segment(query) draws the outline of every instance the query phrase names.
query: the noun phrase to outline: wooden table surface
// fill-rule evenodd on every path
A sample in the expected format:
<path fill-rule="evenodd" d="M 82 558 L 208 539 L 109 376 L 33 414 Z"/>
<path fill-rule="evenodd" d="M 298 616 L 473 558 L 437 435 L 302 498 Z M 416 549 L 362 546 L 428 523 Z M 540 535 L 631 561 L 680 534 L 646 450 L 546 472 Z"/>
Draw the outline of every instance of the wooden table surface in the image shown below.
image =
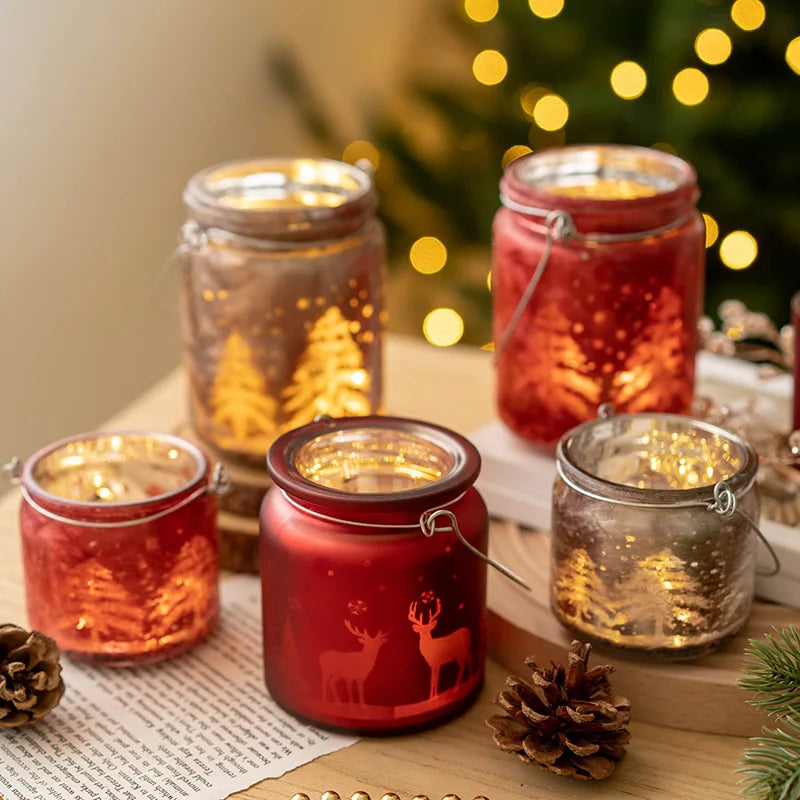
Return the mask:
<path fill-rule="evenodd" d="M 365 790 L 375 800 L 388 790 L 407 800 L 420 793 L 437 800 L 452 792 L 464 800 L 483 794 L 491 800 L 547 800 L 581 798 L 656 798 L 713 800 L 738 797 L 738 777 L 733 772 L 748 740 L 732 736 L 691 733 L 650 724 L 632 723 L 629 751 L 612 778 L 601 784 L 589 784 L 544 773 L 495 748 L 483 720 L 492 713 L 493 698 L 503 683 L 506 671 L 491 661 L 487 664 L 486 685 L 477 703 L 459 719 L 427 732 L 399 737 L 362 740 L 355 745 L 298 768 L 279 779 L 265 781 L 232 797 L 251 800 L 290 800 L 294 793 L 304 792 L 315 800 L 326 790 L 335 790 L 346 800 L 357 790 Z M 468 435 L 494 416 L 491 354 L 464 347 L 437 349 L 417 339 L 389 337 L 385 351 L 387 413 L 428 419 Z M 185 396 L 182 376 L 177 369 L 102 427 L 174 430 L 185 414 Z M 25 618 L 21 562 L 17 520 L 18 492 L 12 489 L 0 502 L 0 618 L 21 623 Z"/>

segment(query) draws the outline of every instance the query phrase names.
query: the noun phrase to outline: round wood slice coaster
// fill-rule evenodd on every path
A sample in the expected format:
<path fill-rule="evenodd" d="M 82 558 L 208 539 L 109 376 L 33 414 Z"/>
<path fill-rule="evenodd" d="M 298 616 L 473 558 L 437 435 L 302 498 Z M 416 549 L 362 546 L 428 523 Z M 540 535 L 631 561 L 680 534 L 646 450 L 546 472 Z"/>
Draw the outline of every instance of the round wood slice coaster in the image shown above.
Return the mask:
<path fill-rule="evenodd" d="M 748 695 L 737 686 L 744 660 L 743 655 L 749 638 L 760 639 L 775 626 L 800 625 L 800 611 L 777 605 L 756 601 L 747 625 L 737 636 L 729 640 L 716 652 L 692 661 L 664 663 L 634 660 L 609 649 L 595 648 L 589 666 L 609 663 L 615 666 L 613 684 L 616 691 L 630 700 L 634 720 L 686 730 L 744 736 L 756 736 L 767 719 L 746 702 Z M 532 587 L 529 592 L 490 568 L 488 590 L 488 653 L 513 673 L 526 677 L 525 658 L 534 655 L 539 662 L 563 662 L 573 636 L 558 623 L 549 606 L 550 532 L 524 529 L 509 521 L 494 520 L 491 525 L 490 556 L 504 564 L 510 564 Z"/>
<path fill-rule="evenodd" d="M 258 519 L 240 516 L 224 511 L 220 511 L 218 518 L 220 545 L 220 567 L 231 572 L 242 573 L 259 574 L 258 548 L 259 526 Z"/>
<path fill-rule="evenodd" d="M 258 518 L 261 503 L 266 492 L 273 484 L 262 461 L 261 467 L 234 458 L 204 441 L 190 425 L 184 423 L 175 433 L 202 448 L 212 461 L 222 463 L 230 479 L 230 490 L 225 494 L 219 496 L 219 510 L 245 517 Z"/>

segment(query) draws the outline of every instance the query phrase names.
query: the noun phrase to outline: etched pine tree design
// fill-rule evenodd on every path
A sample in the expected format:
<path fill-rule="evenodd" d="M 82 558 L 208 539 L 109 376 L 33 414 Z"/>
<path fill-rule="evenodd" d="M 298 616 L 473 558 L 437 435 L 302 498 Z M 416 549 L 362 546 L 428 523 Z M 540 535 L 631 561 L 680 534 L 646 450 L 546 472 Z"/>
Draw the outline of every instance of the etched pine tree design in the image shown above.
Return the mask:
<path fill-rule="evenodd" d="M 286 425 L 288 430 L 306 424 L 319 414 L 325 414 L 334 417 L 367 415 L 371 409 L 368 395 L 369 385 L 369 375 L 364 368 L 363 355 L 349 328 L 349 323 L 336 306 L 330 308 L 317 320 L 309 333 L 306 348 L 293 375 L 291 383 L 284 393 L 284 410 L 288 418 Z"/>
<path fill-rule="evenodd" d="M 574 620 L 576 624 L 589 623 L 606 635 L 623 621 L 610 598 L 604 582 L 593 561 L 584 548 L 577 548 L 567 560 L 562 561 L 558 564 L 554 578 L 554 596 L 559 609 L 565 616 Z"/>
<path fill-rule="evenodd" d="M 265 380 L 254 367 L 252 347 L 235 329 L 226 341 L 223 355 L 212 387 L 211 400 L 214 422 L 230 431 L 234 440 L 241 441 L 254 437 L 272 438 L 277 432 L 276 414 L 277 402 L 266 393 Z"/>
<path fill-rule="evenodd" d="M 678 635 L 687 624 L 703 628 L 703 612 L 710 608 L 711 600 L 700 593 L 697 583 L 687 574 L 684 560 L 665 550 L 636 561 L 636 569 L 623 581 L 620 591 L 620 609 L 637 634 L 653 633 L 656 637 Z"/>
<path fill-rule="evenodd" d="M 142 637 L 144 619 L 140 605 L 135 598 L 115 577 L 114 572 L 96 559 L 89 559 L 70 569 L 67 581 L 69 601 L 62 626 L 74 624 L 74 619 L 78 620 L 76 627 L 93 643 L 115 643 L 138 642 Z"/>
<path fill-rule="evenodd" d="M 524 392 L 546 393 L 542 401 L 547 405 L 567 413 L 576 419 L 584 419 L 592 417 L 600 401 L 600 392 L 591 370 L 589 360 L 572 334 L 570 321 L 563 311 L 553 304 L 549 304 L 536 314 L 533 323 L 539 333 L 528 345 L 525 357 L 533 367 L 525 377 L 528 384 Z"/>
<path fill-rule="evenodd" d="M 685 381 L 676 378 L 686 370 L 688 336 L 682 322 L 683 304 L 679 293 L 664 285 L 653 302 L 654 310 L 643 329 L 639 340 L 632 349 L 620 371 L 614 376 L 611 394 L 615 406 L 629 414 L 655 408 L 668 409 L 690 405 L 692 381 L 688 375 Z"/>
<path fill-rule="evenodd" d="M 215 586 L 214 574 L 217 568 L 217 554 L 209 541 L 201 536 L 196 536 L 182 545 L 166 576 L 159 586 L 157 592 L 147 605 L 146 618 L 149 636 L 163 637 L 192 626 L 197 619 L 206 620 L 213 597 L 211 587 Z"/>

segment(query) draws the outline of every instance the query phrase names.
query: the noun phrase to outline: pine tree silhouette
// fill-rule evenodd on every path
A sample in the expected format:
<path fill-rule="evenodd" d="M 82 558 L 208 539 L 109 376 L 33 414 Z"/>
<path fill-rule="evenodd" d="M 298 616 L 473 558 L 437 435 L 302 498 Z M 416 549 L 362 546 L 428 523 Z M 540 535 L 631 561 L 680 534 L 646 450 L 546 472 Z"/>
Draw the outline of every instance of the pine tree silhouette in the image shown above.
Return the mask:
<path fill-rule="evenodd" d="M 553 429 L 566 429 L 593 416 L 600 402 L 600 390 L 590 361 L 570 331 L 571 322 L 567 315 L 553 303 L 549 303 L 541 309 L 523 319 L 508 343 L 507 351 L 498 361 L 498 383 L 501 406 L 513 415 L 519 430 L 534 438 L 551 438 Z"/>
<path fill-rule="evenodd" d="M 623 618 L 614 607 L 605 585 L 592 559 L 584 548 L 577 548 L 567 562 L 563 562 L 557 567 L 553 586 L 556 603 L 563 614 L 579 623 L 589 623 L 607 633 L 623 622 Z"/>
<path fill-rule="evenodd" d="M 235 329 L 226 340 L 224 352 L 213 385 L 211 396 L 214 422 L 230 431 L 234 440 L 240 442 L 254 436 L 273 437 L 277 432 L 276 416 L 277 402 L 267 394 L 264 379 L 254 367 L 252 348 Z"/>
<path fill-rule="evenodd" d="M 96 559 L 89 559 L 70 569 L 67 581 L 69 600 L 64 617 L 74 625 L 74 620 L 78 620 L 77 627 L 91 642 L 104 643 L 111 641 L 123 643 L 140 641 L 142 637 L 144 616 L 135 596 L 118 581 L 113 571 Z"/>
<path fill-rule="evenodd" d="M 214 596 L 215 578 L 217 566 L 217 555 L 213 546 L 205 537 L 195 536 L 182 545 L 166 577 L 159 587 L 157 595 L 147 604 L 146 616 L 148 636 L 160 638 L 194 626 L 197 621 L 206 620 Z"/>
<path fill-rule="evenodd" d="M 309 333 L 307 346 L 293 375 L 291 384 L 284 392 L 284 410 L 289 417 L 286 428 L 291 429 L 307 424 L 317 415 L 324 414 L 334 417 L 367 415 L 371 409 L 368 395 L 369 385 L 369 375 L 363 366 L 363 354 L 350 332 L 348 322 L 337 307 L 332 306 L 318 319 Z"/>
<path fill-rule="evenodd" d="M 646 557 L 636 562 L 636 568 L 622 584 L 620 594 L 623 599 L 620 605 L 621 610 L 637 628 L 637 633 L 646 633 L 652 623 L 652 633 L 657 637 L 674 635 L 681 632 L 686 623 L 703 624 L 701 611 L 709 609 L 711 600 L 699 593 L 697 583 L 686 573 L 684 560 L 665 550 Z"/>

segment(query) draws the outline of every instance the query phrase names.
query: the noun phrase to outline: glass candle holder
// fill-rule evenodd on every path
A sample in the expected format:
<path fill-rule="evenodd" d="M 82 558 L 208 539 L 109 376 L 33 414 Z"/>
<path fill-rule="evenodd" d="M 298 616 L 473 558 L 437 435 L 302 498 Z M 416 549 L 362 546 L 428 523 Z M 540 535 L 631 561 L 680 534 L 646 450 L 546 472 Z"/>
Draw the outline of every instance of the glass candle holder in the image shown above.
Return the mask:
<path fill-rule="evenodd" d="M 203 170 L 191 179 L 183 196 L 190 212 L 179 250 L 182 267 L 181 299 L 183 354 L 189 381 L 191 421 L 200 437 L 228 455 L 261 460 L 279 433 L 309 423 L 316 415 L 355 416 L 380 411 L 382 391 L 381 333 L 385 317 L 383 308 L 384 232 L 374 215 L 376 202 L 371 175 L 358 167 L 326 159 L 286 158 L 226 163 Z"/>
<path fill-rule="evenodd" d="M 758 462 L 752 445 L 722 429 L 691 418 L 663 414 L 617 415 L 582 424 L 564 436 L 557 446 L 558 475 L 553 489 L 551 605 L 560 622 L 584 639 L 648 656 L 667 658 L 692 658 L 718 646 L 746 623 L 754 590 L 759 502 L 755 480 Z"/>
<path fill-rule="evenodd" d="M 206 457 L 191 443 L 162 433 L 90 433 L 49 445 L 26 462 L 19 481 L 22 493 L 20 516 L 28 615 L 32 626 L 55 638 L 62 652 L 80 660 L 109 665 L 139 664 L 166 658 L 188 649 L 211 630 L 218 616 L 218 548 L 216 518 L 217 505 Z"/>
<path fill-rule="evenodd" d="M 502 205 L 494 220 L 492 278 L 499 415 L 514 432 L 538 444 L 554 444 L 568 429 L 591 418 L 600 404 L 610 402 L 618 412 L 658 411 L 688 414 L 692 403 L 698 320 L 702 309 L 704 266 L 704 222 L 694 206 L 698 193 L 693 168 L 675 156 L 646 148 L 603 145 L 558 148 L 520 158 L 510 163 L 500 182 Z"/>
<path fill-rule="evenodd" d="M 318 422 L 280 437 L 267 454 L 267 466 L 276 485 L 267 494 L 261 511 L 261 566 L 266 684 L 275 700 L 292 713 L 327 727 L 365 732 L 395 732 L 430 724 L 463 710 L 478 695 L 484 674 L 486 565 L 468 547 L 486 553 L 488 522 L 485 504 L 473 485 L 481 466 L 478 452 L 466 439 L 446 429 L 413 420 L 376 416 Z"/>

